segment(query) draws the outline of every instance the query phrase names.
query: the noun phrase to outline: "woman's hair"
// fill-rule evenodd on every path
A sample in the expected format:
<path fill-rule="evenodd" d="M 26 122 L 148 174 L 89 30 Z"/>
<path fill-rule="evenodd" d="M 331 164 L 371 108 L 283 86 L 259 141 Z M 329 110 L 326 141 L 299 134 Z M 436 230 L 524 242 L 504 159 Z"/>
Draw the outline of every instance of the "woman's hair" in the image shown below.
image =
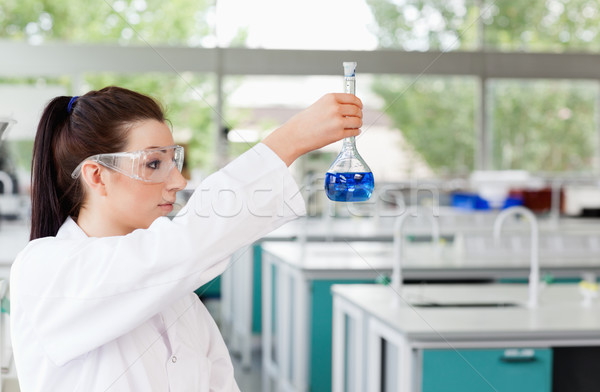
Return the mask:
<path fill-rule="evenodd" d="M 74 180 L 70 174 L 85 159 L 95 154 L 119 152 L 123 150 L 127 143 L 128 132 L 136 123 L 146 120 L 154 120 L 165 122 L 164 112 L 159 104 L 152 98 L 130 90 L 112 86 L 96 91 L 91 91 L 80 97 L 59 96 L 51 100 L 44 110 L 39 123 L 33 149 L 32 168 L 32 220 L 30 240 L 48 236 L 55 236 L 58 230 L 68 216 L 77 217 L 84 201 L 84 187 L 81 179 Z"/>

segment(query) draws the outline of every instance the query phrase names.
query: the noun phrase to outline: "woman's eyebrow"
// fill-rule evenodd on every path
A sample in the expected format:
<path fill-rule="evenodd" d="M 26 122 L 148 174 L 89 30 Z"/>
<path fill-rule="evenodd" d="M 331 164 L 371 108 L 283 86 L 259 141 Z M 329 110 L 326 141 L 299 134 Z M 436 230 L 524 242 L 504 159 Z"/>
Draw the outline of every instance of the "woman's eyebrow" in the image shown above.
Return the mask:
<path fill-rule="evenodd" d="M 168 150 L 167 146 L 150 146 L 148 147 L 147 147 L 143 150 L 157 150 L 164 153 Z"/>
<path fill-rule="evenodd" d="M 140 150 L 135 150 L 138 151 L 142 151 L 153 150 L 159 152 L 165 153 L 170 150 L 175 150 L 172 148 L 176 146 L 175 145 L 171 145 L 165 146 L 164 145 L 160 146 L 152 145 L 153 146 L 148 146 Z"/>

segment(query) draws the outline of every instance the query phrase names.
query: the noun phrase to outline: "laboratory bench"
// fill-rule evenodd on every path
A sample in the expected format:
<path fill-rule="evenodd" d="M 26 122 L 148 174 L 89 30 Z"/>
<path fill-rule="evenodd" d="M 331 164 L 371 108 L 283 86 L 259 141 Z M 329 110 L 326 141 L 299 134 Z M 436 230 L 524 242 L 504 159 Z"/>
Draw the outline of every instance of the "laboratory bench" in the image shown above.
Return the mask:
<path fill-rule="evenodd" d="M 333 285 L 333 391 L 382 391 L 419 392 L 520 391 L 553 392 L 598 390 L 600 383 L 600 304 L 596 299 L 584 305 L 578 285 L 549 285 L 541 288 L 538 308 L 527 308 L 527 287 L 523 285 L 491 284 L 478 285 L 405 285 L 399 293 L 390 286 L 374 285 Z"/>
<path fill-rule="evenodd" d="M 289 222 L 265 236 L 257 242 L 279 242 L 283 241 L 316 242 L 362 241 L 391 242 L 394 236 L 394 224 L 400 213 L 379 217 L 305 217 Z M 484 212 L 468 212 L 443 208 L 435 218 L 439 224 L 441 237 L 452 239 L 459 233 L 470 235 L 486 231 L 491 231 L 497 215 L 496 211 Z M 543 217 L 538 220 L 541 235 L 546 234 L 600 235 L 600 219 L 585 219 L 564 217 L 557 221 L 547 217 Z M 423 237 L 430 237 L 432 233 L 430 223 L 419 216 L 409 217 L 406 226 L 406 231 L 412 235 Z M 520 222 L 515 221 L 506 225 L 507 230 L 522 232 L 523 227 Z"/>
<path fill-rule="evenodd" d="M 382 275 L 390 276 L 391 268 L 393 230 L 396 214 L 377 218 L 344 217 L 303 218 L 290 222 L 249 246 L 238 250 L 231 258 L 231 264 L 220 279 L 220 294 L 222 306 L 223 333 L 232 353 L 241 355 L 244 367 L 250 369 L 252 347 L 260 343 L 263 323 L 262 306 L 262 268 L 264 255 L 263 248 L 268 247 L 274 255 L 293 264 L 298 264 L 298 256 L 303 254 L 309 264 L 304 266 L 301 272 L 310 278 L 310 262 L 325 267 L 332 253 L 355 259 L 359 264 L 376 263 L 384 267 L 376 273 L 352 272 L 361 278 L 360 282 L 373 282 Z M 406 247 L 405 280 L 419 280 L 475 282 L 495 280 L 526 282 L 528 271 L 528 236 L 524 235 L 522 222 L 507 222 L 501 243 L 496 244 L 492 238 L 491 231 L 497 212 L 470 212 L 441 208 L 440 215 L 441 258 L 426 249 L 431 238 L 431 228 L 426 219 L 409 217 L 405 229 L 410 245 Z M 588 256 L 600 252 L 600 220 L 561 218 L 558 224 L 550 218 L 541 218 L 540 223 L 542 273 L 546 279 L 558 279 L 579 280 L 582 270 L 600 272 L 598 259 Z M 345 266 L 337 262 L 330 272 L 318 267 L 316 271 L 320 277 L 319 283 L 329 274 L 333 282 L 343 274 Z M 375 244 L 368 250 L 350 248 L 357 242 Z M 322 248 L 313 252 L 314 246 Z M 325 245 L 311 245 L 318 242 Z M 416 246 L 422 241 L 424 246 Z M 303 250 L 306 243 L 308 251 Z"/>
<path fill-rule="evenodd" d="M 302 244 L 291 242 L 270 242 L 262 244 L 262 331 L 263 381 L 265 385 L 275 384 L 275 388 L 268 387 L 264 390 L 303 391 L 329 390 L 331 383 L 331 363 L 332 305 L 331 286 L 338 284 L 367 283 L 375 287 L 386 287 L 375 283 L 392 272 L 392 243 L 386 242 L 309 242 Z M 454 252 L 442 253 L 438 258 L 426 244 L 417 244 L 403 263 L 404 280 L 410 282 L 447 282 L 460 283 L 496 282 L 505 279 L 526 282 L 529 271 L 529 259 L 525 257 L 481 259 L 456 258 Z M 591 257 L 567 258 L 547 257 L 540 260 L 541 273 L 552 275 L 554 280 L 567 279 L 579 281 L 584 273 L 600 274 L 600 259 Z"/>
<path fill-rule="evenodd" d="M 286 224 L 270 233 L 253 244 L 238 250 L 231 257 L 230 266 L 222 275 L 219 282 L 214 282 L 199 289 L 199 293 L 205 294 L 209 290 L 220 284 L 222 331 L 232 353 L 240 355 L 243 368 L 250 369 L 251 365 L 251 351 L 255 340 L 262 332 L 262 316 L 261 305 L 262 301 L 261 276 L 263 252 L 263 245 L 270 243 L 340 242 L 351 241 L 388 242 L 392 240 L 391 227 L 393 222 L 391 218 L 384 218 L 379 223 L 366 219 L 336 219 L 302 218 Z"/>

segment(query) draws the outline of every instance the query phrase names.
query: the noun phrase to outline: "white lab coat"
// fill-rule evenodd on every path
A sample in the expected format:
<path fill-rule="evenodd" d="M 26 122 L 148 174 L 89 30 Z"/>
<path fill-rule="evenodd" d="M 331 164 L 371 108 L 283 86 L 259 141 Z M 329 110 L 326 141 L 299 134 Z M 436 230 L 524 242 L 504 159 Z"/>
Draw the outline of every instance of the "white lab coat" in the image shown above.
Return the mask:
<path fill-rule="evenodd" d="M 207 178 L 195 192 L 184 209 L 173 220 L 158 218 L 148 229 L 135 231 L 125 236 L 89 238 L 71 218 L 67 219 L 56 236 L 31 241 L 18 257 L 11 270 L 11 327 L 15 362 L 22 391 L 79 391 L 83 392 L 132 391 L 189 392 L 208 391 L 238 391 L 229 354 L 215 323 L 193 291 L 222 273 L 227 268 L 230 255 L 237 249 L 254 241 L 286 222 L 305 213 L 305 206 L 297 186 L 284 163 L 265 144 L 259 144 L 218 172 Z"/>

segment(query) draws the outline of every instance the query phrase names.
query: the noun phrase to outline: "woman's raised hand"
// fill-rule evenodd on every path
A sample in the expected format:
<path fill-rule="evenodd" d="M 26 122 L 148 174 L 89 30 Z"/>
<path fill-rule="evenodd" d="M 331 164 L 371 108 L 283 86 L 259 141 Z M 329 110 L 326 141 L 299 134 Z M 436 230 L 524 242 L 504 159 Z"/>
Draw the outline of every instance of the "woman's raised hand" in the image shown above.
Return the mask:
<path fill-rule="evenodd" d="M 347 137 L 357 136 L 362 125 L 362 102 L 355 95 L 343 93 L 331 93 L 325 95 L 309 107 L 296 115 L 264 139 L 263 143 L 273 150 L 288 166 L 301 155 Z"/>

